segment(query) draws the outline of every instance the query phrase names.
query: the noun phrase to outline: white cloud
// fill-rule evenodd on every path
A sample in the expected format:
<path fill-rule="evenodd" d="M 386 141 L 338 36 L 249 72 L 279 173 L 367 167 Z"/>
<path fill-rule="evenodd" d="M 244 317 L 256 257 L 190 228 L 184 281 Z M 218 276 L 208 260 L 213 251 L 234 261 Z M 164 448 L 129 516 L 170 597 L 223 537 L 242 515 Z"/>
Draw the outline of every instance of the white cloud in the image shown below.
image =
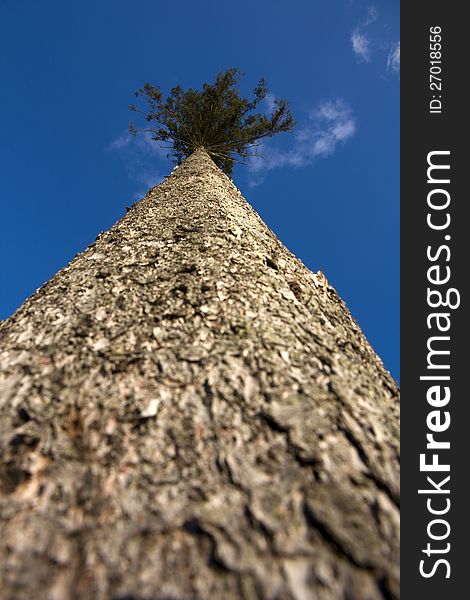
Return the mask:
<path fill-rule="evenodd" d="M 368 7 L 366 16 L 361 21 L 357 21 L 356 27 L 353 30 L 350 38 L 353 51 L 359 62 L 372 63 L 373 58 L 377 57 L 381 60 L 384 60 L 384 54 L 387 53 L 387 69 L 394 73 L 399 73 L 400 69 L 400 42 L 391 42 L 390 39 L 384 39 L 384 33 L 388 28 L 387 23 L 382 23 L 382 27 L 378 27 L 379 15 L 377 8 L 372 5 Z"/>
<path fill-rule="evenodd" d="M 139 200 L 146 195 L 147 191 L 162 182 L 164 178 L 164 176 L 156 170 L 151 168 L 146 169 L 141 166 L 132 171 L 129 172 L 131 178 L 142 185 L 134 192 L 133 197 L 135 200 Z"/>
<path fill-rule="evenodd" d="M 371 58 L 371 44 L 369 39 L 366 34 L 362 33 L 356 28 L 351 35 L 351 41 L 353 50 L 356 56 L 361 60 L 366 62 L 370 62 Z"/>
<path fill-rule="evenodd" d="M 378 20 L 378 11 L 376 7 L 374 6 L 368 6 L 367 16 L 364 21 L 363 24 L 364 27 L 368 26 Z"/>
<path fill-rule="evenodd" d="M 400 72 L 400 41 L 392 45 L 388 55 L 387 64 L 387 68 L 392 71 L 396 73 Z"/>
<path fill-rule="evenodd" d="M 155 186 L 163 180 L 164 176 L 157 170 L 153 168 L 146 168 L 140 164 L 132 173 L 131 175 L 134 180 L 145 185 L 147 188 L 151 188 Z"/>
<path fill-rule="evenodd" d="M 273 94 L 272 93 L 268 93 L 264 99 L 265 104 L 266 104 L 267 111 L 270 115 L 273 112 L 276 107 L 275 102 L 275 98 Z"/>
<path fill-rule="evenodd" d="M 155 163 L 166 158 L 170 150 L 159 145 L 159 143 L 151 139 L 151 135 L 147 133 L 140 133 L 134 136 L 128 132 L 124 132 L 109 144 L 107 150 L 118 153 L 125 163 L 126 168 L 129 178 L 140 184 L 138 190 L 134 193 L 134 198 L 138 199 L 145 195 L 146 191 L 159 183 L 164 179 Z"/>
<path fill-rule="evenodd" d="M 132 140 L 132 136 L 128 133 L 123 133 L 114 140 L 109 145 L 107 149 L 110 150 L 119 150 L 128 146 Z"/>
<path fill-rule="evenodd" d="M 121 150 L 125 148 L 134 151 L 138 150 L 139 151 L 144 152 L 165 158 L 168 153 L 168 150 L 158 144 L 160 143 L 151 139 L 151 134 L 146 132 L 141 132 L 134 136 L 128 132 L 124 132 L 115 139 L 107 148 L 109 150 Z"/>
<path fill-rule="evenodd" d="M 365 62 L 370 62 L 372 54 L 372 44 L 369 34 L 363 30 L 376 22 L 378 18 L 378 12 L 375 6 L 369 6 L 367 10 L 367 15 L 363 21 L 354 29 L 351 35 L 351 42 L 354 53 L 359 60 Z"/>
<path fill-rule="evenodd" d="M 342 100 L 324 102 L 310 112 L 308 124 L 295 133 L 293 148 L 285 151 L 278 150 L 267 143 L 262 144 L 261 157 L 252 157 L 248 163 L 249 177 L 249 185 L 253 187 L 262 183 L 268 171 L 282 167 L 292 167 L 296 168 L 310 165 L 318 157 L 327 157 L 332 155 L 339 144 L 344 143 L 356 133 L 356 122 L 351 108 Z"/>

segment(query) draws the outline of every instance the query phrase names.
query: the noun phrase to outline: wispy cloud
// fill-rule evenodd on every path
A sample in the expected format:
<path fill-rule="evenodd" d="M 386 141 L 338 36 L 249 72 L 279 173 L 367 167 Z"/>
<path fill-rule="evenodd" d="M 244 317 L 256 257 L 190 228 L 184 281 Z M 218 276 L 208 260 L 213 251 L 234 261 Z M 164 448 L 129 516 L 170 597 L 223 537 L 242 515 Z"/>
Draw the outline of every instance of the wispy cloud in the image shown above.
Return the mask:
<path fill-rule="evenodd" d="M 127 148 L 135 151 L 135 150 L 148 153 L 149 154 L 163 158 L 165 158 L 168 153 L 168 149 L 164 148 L 157 142 L 151 139 L 151 135 L 147 133 L 140 133 L 136 136 L 132 135 L 128 132 L 124 132 L 109 144 L 108 150 L 119 150 Z"/>
<path fill-rule="evenodd" d="M 400 72 L 400 42 L 391 45 L 387 60 L 387 68 L 392 71 L 396 73 Z"/>
<path fill-rule="evenodd" d="M 358 59 L 366 62 L 370 62 L 371 58 L 371 44 L 369 39 L 365 33 L 361 33 L 358 29 L 355 29 L 351 36 L 351 41 L 353 50 L 355 54 Z"/>
<path fill-rule="evenodd" d="M 139 186 L 133 194 L 133 199 L 138 200 L 142 198 L 148 191 L 150 189 L 161 183 L 164 177 L 159 171 L 152 169 L 147 170 L 141 166 L 136 169 L 133 175 L 131 173 L 131 178 L 138 183 L 143 185 Z"/>
<path fill-rule="evenodd" d="M 156 142 L 151 139 L 150 135 L 144 133 L 134 136 L 127 132 L 124 132 L 112 141 L 107 148 L 108 151 L 116 152 L 124 162 L 129 178 L 140 184 L 134 195 L 134 199 L 139 199 L 146 193 L 149 188 L 153 187 L 162 181 L 164 177 L 156 165 L 157 162 L 162 162 L 167 156 L 169 150 L 162 147 Z"/>
<path fill-rule="evenodd" d="M 376 7 L 374 6 L 369 6 L 367 10 L 367 15 L 362 24 L 363 27 L 366 27 L 377 21 L 378 17 L 378 11 Z"/>
<path fill-rule="evenodd" d="M 378 11 L 376 7 L 372 5 L 367 8 L 367 13 L 363 19 L 359 21 L 352 31 L 350 39 L 353 52 L 358 62 L 365 63 L 372 63 L 375 58 L 384 62 L 386 56 L 386 66 L 388 71 L 395 74 L 400 72 L 400 42 L 392 42 L 384 38 L 384 34 L 387 30 L 387 23 L 375 23 L 380 20 Z"/>
<path fill-rule="evenodd" d="M 263 144 L 261 150 L 262 157 L 252 157 L 248 163 L 249 179 L 249 185 L 253 187 L 262 183 L 268 171 L 282 167 L 292 167 L 296 168 L 310 165 L 318 157 L 328 157 L 334 153 L 338 145 L 346 142 L 355 134 L 357 126 L 352 110 L 343 100 L 336 100 L 322 103 L 310 112 L 307 124 L 295 134 L 293 147 L 287 150 L 279 150 L 267 143 Z"/>
<path fill-rule="evenodd" d="M 378 12 L 375 6 L 369 6 L 367 10 L 367 16 L 356 26 L 351 35 L 351 42 L 353 51 L 359 61 L 366 62 L 370 62 L 372 55 L 372 42 L 369 33 L 364 31 L 377 21 L 378 17 Z"/>
<path fill-rule="evenodd" d="M 123 133 L 110 143 L 108 147 L 107 146 L 107 150 L 120 150 L 123 148 L 127 147 L 130 143 L 132 138 L 130 134 L 128 133 Z"/>
<path fill-rule="evenodd" d="M 268 93 L 265 98 L 264 101 L 267 111 L 270 115 L 273 112 L 276 107 L 275 102 L 275 97 L 272 93 Z"/>

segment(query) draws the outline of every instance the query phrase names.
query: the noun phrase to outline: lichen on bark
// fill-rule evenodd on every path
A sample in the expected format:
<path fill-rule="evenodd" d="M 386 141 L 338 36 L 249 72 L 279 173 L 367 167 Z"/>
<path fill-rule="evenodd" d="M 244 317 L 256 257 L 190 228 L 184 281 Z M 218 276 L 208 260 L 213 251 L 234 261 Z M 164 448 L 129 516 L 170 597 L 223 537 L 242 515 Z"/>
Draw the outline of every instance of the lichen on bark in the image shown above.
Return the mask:
<path fill-rule="evenodd" d="M 1 598 L 179 600 L 226 599 L 329 600 L 398 598 L 399 490 L 398 389 L 324 274 L 311 272 L 283 245 L 202 149 L 195 152 L 110 229 L 27 300 L 15 314 L 0 325 L 0 427 L 2 454 L 0 473 L 0 550 Z"/>

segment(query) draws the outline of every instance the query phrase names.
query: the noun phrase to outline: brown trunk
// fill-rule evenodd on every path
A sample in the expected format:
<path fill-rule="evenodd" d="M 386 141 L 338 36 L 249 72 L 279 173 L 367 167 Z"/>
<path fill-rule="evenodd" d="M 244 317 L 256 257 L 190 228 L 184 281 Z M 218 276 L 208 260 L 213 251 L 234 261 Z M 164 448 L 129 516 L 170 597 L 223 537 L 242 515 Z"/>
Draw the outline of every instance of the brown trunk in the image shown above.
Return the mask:
<path fill-rule="evenodd" d="M 2 599 L 260 600 L 359 599 L 398 598 L 399 475 L 398 392 L 395 384 L 324 275 L 312 273 L 282 245 L 228 179 L 201 148 L 192 155 L 121 220 L 39 290 L 0 328 L 1 366 L 0 574 Z"/>

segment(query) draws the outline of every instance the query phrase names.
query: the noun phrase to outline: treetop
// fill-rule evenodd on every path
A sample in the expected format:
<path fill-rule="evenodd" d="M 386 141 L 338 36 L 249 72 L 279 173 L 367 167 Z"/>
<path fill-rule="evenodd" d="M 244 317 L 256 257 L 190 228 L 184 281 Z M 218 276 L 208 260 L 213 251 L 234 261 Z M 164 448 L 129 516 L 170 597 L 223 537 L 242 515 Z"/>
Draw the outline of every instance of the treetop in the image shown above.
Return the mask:
<path fill-rule="evenodd" d="M 129 106 L 131 110 L 143 114 L 148 125 L 139 129 L 132 124 L 128 127 L 131 133 L 150 132 L 152 140 L 170 142 L 171 154 L 178 164 L 198 148 L 203 147 L 218 166 L 228 175 L 232 175 L 234 163 L 251 155 L 259 155 L 255 149 L 261 139 L 292 129 L 294 121 L 289 109 L 288 102 L 284 99 L 275 99 L 270 114 L 255 112 L 259 105 L 270 93 L 264 79 L 260 79 L 253 91 L 253 100 L 241 97 L 238 83 L 243 74 L 238 68 L 232 68 L 218 74 L 213 84 L 204 83 L 200 91 L 192 89 L 183 90 L 179 85 L 172 88 L 166 100 L 159 87 L 148 83 L 136 92 L 136 97 L 146 97 L 147 110 L 140 110 L 134 105 Z"/>

